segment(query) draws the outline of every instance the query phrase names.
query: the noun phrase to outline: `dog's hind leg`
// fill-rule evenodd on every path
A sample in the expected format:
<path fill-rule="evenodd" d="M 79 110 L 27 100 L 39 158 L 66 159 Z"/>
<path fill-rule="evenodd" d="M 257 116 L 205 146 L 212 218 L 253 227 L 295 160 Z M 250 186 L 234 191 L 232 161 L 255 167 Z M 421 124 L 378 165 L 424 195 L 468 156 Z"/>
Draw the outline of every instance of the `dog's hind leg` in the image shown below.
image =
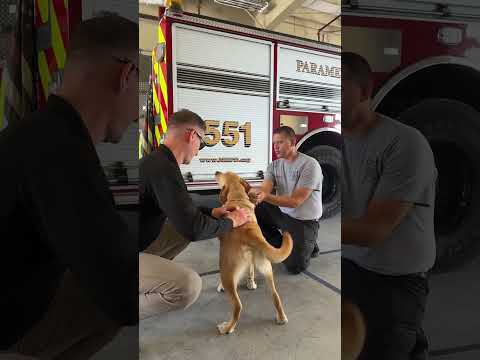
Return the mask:
<path fill-rule="evenodd" d="M 224 288 L 221 280 L 220 278 L 219 283 L 217 287 L 217 292 L 221 292 L 220 293 L 224 291 Z"/>
<path fill-rule="evenodd" d="M 222 282 L 224 289 L 226 293 L 229 297 L 233 308 L 233 312 L 231 320 L 228 322 L 221 323 L 217 325 L 218 330 L 220 334 L 229 334 L 233 332 L 239 319 L 242 308 L 242 305 L 237 291 L 238 277 L 229 274 L 225 276 L 222 275 Z"/>
<path fill-rule="evenodd" d="M 253 260 L 249 268 L 249 274 L 247 278 L 247 288 L 251 290 L 255 290 L 257 288 L 257 284 L 255 282 L 255 266 L 253 262 Z"/>
<path fill-rule="evenodd" d="M 272 265 L 269 260 L 265 258 L 261 259 L 258 256 L 256 260 L 257 267 L 261 273 L 265 276 L 266 281 L 271 291 L 274 304 L 276 311 L 276 320 L 277 324 L 282 325 L 287 323 L 288 319 L 284 311 L 282 303 L 275 286 L 273 275 Z"/>

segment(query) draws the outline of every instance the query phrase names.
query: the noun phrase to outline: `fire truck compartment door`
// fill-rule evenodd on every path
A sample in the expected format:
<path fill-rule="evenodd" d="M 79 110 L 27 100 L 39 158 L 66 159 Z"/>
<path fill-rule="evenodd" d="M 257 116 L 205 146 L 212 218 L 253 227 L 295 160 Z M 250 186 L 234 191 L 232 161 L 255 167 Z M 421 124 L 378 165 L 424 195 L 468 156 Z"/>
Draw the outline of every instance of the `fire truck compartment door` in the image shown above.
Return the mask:
<path fill-rule="evenodd" d="M 278 76 L 277 101 L 284 101 L 288 100 L 289 106 L 292 110 L 339 113 L 341 110 L 341 71 L 340 56 L 326 53 L 288 46 L 282 45 L 278 49 Z"/>
<path fill-rule="evenodd" d="M 173 31 L 173 88 L 174 112 L 185 107 L 197 113 L 207 122 L 206 140 L 207 145 L 189 165 L 182 165 L 181 170 L 184 176 L 188 175 L 193 182 L 213 182 L 215 171 L 233 171 L 245 178 L 256 178 L 259 171 L 265 171 L 271 157 L 271 129 L 273 102 L 272 96 L 273 90 L 273 45 L 269 42 L 176 24 Z"/>

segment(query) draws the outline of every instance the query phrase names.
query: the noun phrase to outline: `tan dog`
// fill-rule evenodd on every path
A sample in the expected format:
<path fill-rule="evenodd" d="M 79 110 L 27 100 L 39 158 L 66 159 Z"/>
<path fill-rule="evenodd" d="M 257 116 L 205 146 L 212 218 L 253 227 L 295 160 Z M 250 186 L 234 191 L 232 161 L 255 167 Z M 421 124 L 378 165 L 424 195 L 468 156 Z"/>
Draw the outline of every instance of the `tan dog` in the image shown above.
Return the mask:
<path fill-rule="evenodd" d="M 362 315 L 358 307 L 348 301 L 342 300 L 341 305 L 341 333 L 342 343 L 341 341 L 342 360 L 355 360 L 359 355 L 363 347 L 366 335 L 366 326 Z"/>
<path fill-rule="evenodd" d="M 292 238 L 288 232 L 283 232 L 283 239 L 281 248 L 275 248 L 266 241 L 257 223 L 254 211 L 255 206 L 249 198 L 248 193 L 250 186 L 236 174 L 230 172 L 226 173 L 216 172 L 216 178 L 221 188 L 220 201 L 228 208 L 237 207 L 251 209 L 252 221 L 242 226 L 233 229 L 228 233 L 220 236 L 220 274 L 221 282 L 218 287 L 218 291 L 224 290 L 229 297 L 233 307 L 233 314 L 231 320 L 217 325 L 220 334 L 228 334 L 233 332 L 239 319 L 242 306 L 237 290 L 238 283 L 248 268 L 249 272 L 247 287 L 252 290 L 257 287 L 254 278 L 254 271 L 255 267 L 264 275 L 267 283 L 271 290 L 276 311 L 276 323 L 285 324 L 288 320 L 283 309 L 282 303 L 275 287 L 271 262 L 276 263 L 282 262 L 290 255 L 293 245 Z"/>

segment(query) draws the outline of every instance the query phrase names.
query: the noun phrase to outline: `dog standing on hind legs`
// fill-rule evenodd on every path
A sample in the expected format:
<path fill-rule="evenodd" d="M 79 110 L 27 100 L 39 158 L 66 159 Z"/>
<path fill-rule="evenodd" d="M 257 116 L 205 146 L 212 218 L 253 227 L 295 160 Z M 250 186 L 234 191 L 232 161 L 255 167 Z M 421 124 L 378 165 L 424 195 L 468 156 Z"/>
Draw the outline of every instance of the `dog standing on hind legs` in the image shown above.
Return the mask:
<path fill-rule="evenodd" d="M 278 248 L 271 246 L 265 239 L 257 223 L 254 211 L 255 206 L 250 200 L 248 194 L 250 186 L 236 174 L 230 172 L 224 173 L 216 172 L 216 179 L 220 186 L 220 201 L 227 208 L 233 208 L 237 207 L 250 209 L 253 221 L 232 230 L 228 233 L 220 236 L 220 276 L 221 282 L 218 287 L 218 291 L 224 290 L 232 303 L 233 311 L 230 321 L 216 325 L 220 334 L 228 334 L 234 331 L 242 309 L 242 305 L 237 290 L 238 283 L 248 269 L 247 287 L 252 290 L 257 288 L 254 277 L 255 268 L 265 276 L 266 282 L 271 291 L 276 313 L 276 323 L 281 324 L 286 324 L 288 320 L 285 314 L 281 300 L 275 287 L 271 262 L 276 263 L 282 262 L 290 255 L 293 245 L 293 240 L 288 232 L 283 233 L 282 247 Z"/>

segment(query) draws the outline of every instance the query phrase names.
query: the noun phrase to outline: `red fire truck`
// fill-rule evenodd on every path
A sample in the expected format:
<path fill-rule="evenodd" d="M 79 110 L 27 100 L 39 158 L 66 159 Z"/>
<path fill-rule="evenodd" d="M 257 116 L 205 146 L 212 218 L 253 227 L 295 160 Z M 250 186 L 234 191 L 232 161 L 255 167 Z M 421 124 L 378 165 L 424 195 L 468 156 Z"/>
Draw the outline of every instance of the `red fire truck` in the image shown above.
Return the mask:
<path fill-rule="evenodd" d="M 480 101 L 477 90 L 480 86 L 480 5 L 475 1 L 435 1 L 354 0 L 345 2 L 342 8 L 342 46 L 345 51 L 357 52 L 368 60 L 375 74 L 375 96 L 373 102 L 377 111 L 418 128 L 428 139 L 433 150 L 439 174 L 435 212 L 435 226 L 437 241 L 437 270 L 447 270 L 461 265 L 478 253 L 480 242 L 480 231 L 477 214 L 480 209 L 480 167 L 478 162 L 480 130 Z"/>
<path fill-rule="evenodd" d="M 140 142 L 141 153 L 148 153 L 160 143 L 168 125 L 168 118 L 172 113 L 184 107 L 198 113 L 207 122 L 206 141 L 207 146 L 191 164 L 181 169 L 189 190 L 200 191 L 217 188 L 213 175 L 217 170 L 234 171 L 253 184 L 261 182 L 268 163 L 275 159 L 272 149 L 272 130 L 282 125 L 288 125 L 296 131 L 298 150 L 316 158 L 322 167 L 324 177 L 323 186 L 324 216 L 335 214 L 340 208 L 339 170 L 341 165 L 340 104 L 340 49 L 335 46 L 267 31 L 165 8 L 160 8 L 158 32 L 158 43 L 152 54 L 152 90 L 147 109 L 147 118 Z"/>

